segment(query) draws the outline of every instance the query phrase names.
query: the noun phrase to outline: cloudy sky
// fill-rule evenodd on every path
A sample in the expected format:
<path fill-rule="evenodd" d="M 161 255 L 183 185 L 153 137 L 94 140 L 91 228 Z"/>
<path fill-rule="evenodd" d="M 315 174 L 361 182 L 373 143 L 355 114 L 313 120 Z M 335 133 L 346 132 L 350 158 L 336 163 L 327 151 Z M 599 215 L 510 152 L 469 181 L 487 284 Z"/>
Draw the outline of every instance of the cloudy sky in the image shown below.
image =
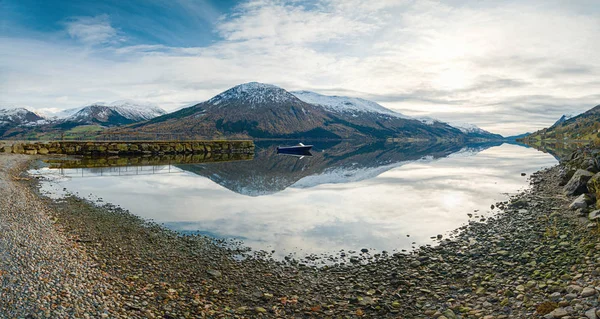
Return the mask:
<path fill-rule="evenodd" d="M 523 133 L 549 126 L 563 113 L 580 113 L 600 103 L 600 3 L 596 0 L 530 0 L 443 1 L 413 0 L 325 0 L 303 1 L 254 0 L 244 1 L 207 0 L 93 0 L 0 0 L 0 107 L 24 107 L 44 111 L 72 108 L 95 102 L 129 99 L 151 102 L 169 110 L 205 100 L 230 87 L 244 82 L 255 81 L 275 84 L 289 90 L 312 90 L 320 93 L 364 97 L 407 115 L 436 117 L 448 121 L 470 122 L 503 135 Z"/>

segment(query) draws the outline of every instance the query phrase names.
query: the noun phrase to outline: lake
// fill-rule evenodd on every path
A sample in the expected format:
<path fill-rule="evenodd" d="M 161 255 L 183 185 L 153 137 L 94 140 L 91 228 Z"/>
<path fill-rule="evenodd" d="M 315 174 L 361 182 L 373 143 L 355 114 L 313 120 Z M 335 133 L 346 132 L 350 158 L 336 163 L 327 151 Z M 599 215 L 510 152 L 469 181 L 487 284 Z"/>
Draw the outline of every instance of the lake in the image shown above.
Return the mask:
<path fill-rule="evenodd" d="M 258 142 L 254 158 L 231 161 L 191 163 L 171 158 L 156 161 L 128 160 L 112 161 L 80 160 L 82 168 L 43 168 L 31 172 L 49 177 L 41 185 L 42 192 L 56 199 L 69 192 L 95 201 L 99 199 L 122 207 L 139 216 L 186 234 L 201 234 L 220 239 L 238 239 L 253 250 L 274 251 L 273 258 L 317 256 L 330 256 L 329 261 L 348 261 L 340 257 L 367 248 L 370 254 L 407 251 L 419 246 L 436 243 L 438 234 L 448 238 L 453 230 L 471 221 L 480 221 L 496 213 L 490 206 L 528 187 L 530 174 L 542 168 L 558 164 L 552 155 L 518 145 L 502 144 L 461 145 L 416 143 L 411 144 L 375 143 L 357 145 L 346 142 L 318 143 L 311 152 L 312 156 L 297 157 L 277 154 L 275 144 Z M 328 257 L 313 262 L 325 263 Z"/>

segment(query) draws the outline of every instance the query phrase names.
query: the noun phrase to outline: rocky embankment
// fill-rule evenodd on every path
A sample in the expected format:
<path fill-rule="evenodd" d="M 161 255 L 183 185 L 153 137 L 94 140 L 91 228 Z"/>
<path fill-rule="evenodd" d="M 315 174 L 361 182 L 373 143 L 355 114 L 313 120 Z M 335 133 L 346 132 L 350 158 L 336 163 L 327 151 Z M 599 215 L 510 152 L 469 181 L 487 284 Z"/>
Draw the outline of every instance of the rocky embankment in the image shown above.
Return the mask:
<path fill-rule="evenodd" d="M 254 152 L 254 146 L 253 141 L 159 141 L 133 142 L 109 142 L 87 141 L 63 141 L 27 143 L 27 142 L 0 143 L 0 152 L 8 153 L 34 155 L 38 154 L 42 155 L 53 154 L 106 156 L 129 155 L 139 155 L 189 154 L 230 153 L 244 153 L 249 154 Z"/>
<path fill-rule="evenodd" d="M 12 300 L 2 310 L 15 316 L 45 317 L 47 308 L 73 318 L 78 311 L 115 317 L 160 318 L 355 318 L 432 318 L 443 319 L 466 318 L 595 318 L 599 315 L 600 265 L 600 238 L 597 224 L 591 213 L 595 210 L 593 177 L 599 170 L 592 151 L 580 151 L 561 167 L 544 170 L 531 176 L 532 188 L 506 202 L 495 203 L 503 212 L 485 222 L 473 221 L 458 231 L 454 238 L 444 239 L 435 247 L 423 247 L 409 254 L 388 254 L 384 252 L 364 251 L 348 257 L 345 264 L 315 269 L 293 261 L 280 263 L 269 260 L 269 254 L 238 260 L 242 251 L 225 248 L 218 242 L 199 236 L 183 237 L 140 219 L 113 205 L 98 206 L 73 196 L 57 202 L 36 197 L 27 182 L 10 180 L 11 174 L 1 172 L 3 192 L 7 189 L 14 196 L 2 197 L 1 209 L 15 205 L 18 209 L 4 209 L 0 215 L 1 226 L 12 225 L 12 232 L 0 232 L 0 251 L 10 251 L 2 257 L 3 300 Z M 24 160 L 16 155 L 0 155 L 3 163 Z M 582 194 L 588 194 L 583 204 L 572 205 Z M 350 259 L 371 261 L 367 264 L 353 264 Z M 44 236 L 54 236 L 49 245 Z M 577 172 L 583 168 L 590 173 Z"/>

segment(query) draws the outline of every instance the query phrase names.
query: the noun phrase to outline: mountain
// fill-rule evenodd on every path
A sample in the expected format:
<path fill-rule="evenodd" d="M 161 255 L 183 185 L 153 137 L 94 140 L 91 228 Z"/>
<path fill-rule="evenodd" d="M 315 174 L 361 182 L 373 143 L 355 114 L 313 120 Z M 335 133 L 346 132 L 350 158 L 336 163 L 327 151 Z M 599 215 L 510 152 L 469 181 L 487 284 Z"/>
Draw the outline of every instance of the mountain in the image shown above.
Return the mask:
<path fill-rule="evenodd" d="M 160 132 L 176 133 L 213 138 L 225 136 L 231 137 L 274 138 L 328 138 L 332 139 L 351 138 L 386 138 L 390 137 L 420 139 L 462 139 L 466 136 L 459 130 L 441 122 L 428 125 L 387 109 L 373 102 L 352 98 L 319 96 L 315 93 L 305 91 L 294 94 L 274 85 L 252 82 L 239 85 L 221 93 L 207 101 L 178 111 L 155 118 L 147 122 L 130 126 L 122 131 L 155 133 Z"/>
<path fill-rule="evenodd" d="M 568 120 L 574 117 L 574 115 L 570 114 L 564 114 L 550 127 L 556 127 Z"/>
<path fill-rule="evenodd" d="M 13 109 L 0 109 L 0 136 L 4 135 L 4 133 L 16 127 L 23 126 L 32 126 L 42 124 L 44 123 L 44 118 L 39 115 L 24 108 L 15 108 Z"/>
<path fill-rule="evenodd" d="M 497 140 L 501 140 L 505 138 L 498 134 L 492 133 L 488 131 L 484 130 L 473 124 L 463 123 L 452 122 L 448 124 L 458 129 L 464 133 L 471 139 L 482 139 Z"/>
<path fill-rule="evenodd" d="M 97 103 L 87 106 L 62 119 L 62 122 L 77 124 L 97 124 L 105 126 L 118 126 L 148 120 L 167 113 L 157 106 L 140 104 L 129 101 L 117 101 L 109 104 Z M 66 114 L 71 110 L 68 110 Z"/>
<path fill-rule="evenodd" d="M 535 144 L 536 141 L 553 140 L 589 140 L 593 141 L 600 140 L 600 105 L 598 105 L 593 108 L 579 115 L 571 117 L 564 115 L 554 124 L 548 128 L 540 130 L 529 135 L 524 138 L 524 141 L 531 144 Z"/>
<path fill-rule="evenodd" d="M 528 133 L 524 133 L 517 135 L 515 135 L 506 137 L 504 138 L 508 141 L 516 141 L 522 139 L 531 134 L 533 134 L 530 132 L 526 132 Z"/>

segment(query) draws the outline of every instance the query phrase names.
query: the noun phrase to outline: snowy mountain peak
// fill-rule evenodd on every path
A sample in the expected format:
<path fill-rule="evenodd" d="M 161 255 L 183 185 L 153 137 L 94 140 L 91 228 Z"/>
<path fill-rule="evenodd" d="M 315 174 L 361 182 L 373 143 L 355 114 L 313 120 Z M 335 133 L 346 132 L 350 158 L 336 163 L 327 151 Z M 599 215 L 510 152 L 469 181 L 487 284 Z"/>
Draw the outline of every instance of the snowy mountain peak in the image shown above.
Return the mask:
<path fill-rule="evenodd" d="M 130 100 L 122 100 L 109 103 L 101 102 L 97 102 L 78 110 L 68 110 L 64 112 L 66 120 L 78 122 L 90 120 L 92 116 L 103 121 L 107 120 L 111 113 L 114 112 L 126 119 L 136 122 L 141 121 L 148 120 L 167 113 L 164 110 L 154 104 L 138 102 Z"/>
<path fill-rule="evenodd" d="M 31 111 L 24 108 L 12 108 L 10 109 L 0 109 L 0 116 L 6 117 L 11 116 L 22 116 L 26 114 Z"/>
<path fill-rule="evenodd" d="M 301 100 L 307 103 L 321 106 L 332 112 L 340 113 L 350 113 L 354 114 L 359 113 L 373 113 L 382 114 L 399 118 L 410 119 L 410 117 L 404 115 L 386 108 L 375 102 L 359 98 L 342 96 L 328 96 L 309 91 L 295 91 L 291 93 Z"/>
<path fill-rule="evenodd" d="M 221 93 L 207 101 L 206 103 L 214 106 L 223 105 L 229 102 L 241 103 L 253 107 L 265 103 L 282 103 L 291 102 L 297 100 L 292 94 L 281 88 L 274 85 L 255 82 L 250 82 L 238 85 Z"/>
<path fill-rule="evenodd" d="M 0 126 L 13 125 L 34 125 L 43 121 L 44 121 L 44 118 L 36 113 L 28 110 L 24 108 L 11 108 L 9 109 L 0 109 Z"/>
<path fill-rule="evenodd" d="M 550 127 L 554 127 L 561 124 L 562 123 L 574 117 L 576 115 L 570 114 L 564 114 Z"/>

